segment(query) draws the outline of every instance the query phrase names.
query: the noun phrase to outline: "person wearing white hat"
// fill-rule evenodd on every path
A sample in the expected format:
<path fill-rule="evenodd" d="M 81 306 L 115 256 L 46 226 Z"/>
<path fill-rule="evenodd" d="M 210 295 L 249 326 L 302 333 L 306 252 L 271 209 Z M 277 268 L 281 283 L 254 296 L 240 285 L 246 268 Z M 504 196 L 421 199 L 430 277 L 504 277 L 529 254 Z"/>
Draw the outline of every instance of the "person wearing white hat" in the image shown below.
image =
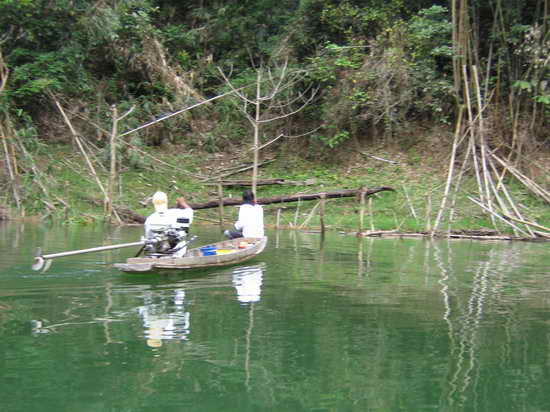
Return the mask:
<path fill-rule="evenodd" d="M 168 213 L 168 199 L 166 193 L 158 191 L 152 196 L 152 202 L 155 210 L 156 211 L 146 218 L 144 225 L 145 233 L 145 237 L 148 238 L 152 237 L 153 231 L 157 229 L 167 228 L 170 224 L 170 217 Z"/>
<path fill-rule="evenodd" d="M 168 199 L 166 193 L 158 191 L 153 195 L 152 200 L 155 210 L 146 220 L 144 226 L 146 239 L 153 239 L 156 232 L 170 229 L 176 232 L 174 239 L 176 244 L 170 244 L 173 250 L 174 256 L 179 257 L 184 256 L 187 250 L 185 239 L 188 233 L 190 225 L 193 219 L 193 209 L 187 203 L 183 197 L 178 198 L 176 202 L 176 208 L 168 209 Z"/>

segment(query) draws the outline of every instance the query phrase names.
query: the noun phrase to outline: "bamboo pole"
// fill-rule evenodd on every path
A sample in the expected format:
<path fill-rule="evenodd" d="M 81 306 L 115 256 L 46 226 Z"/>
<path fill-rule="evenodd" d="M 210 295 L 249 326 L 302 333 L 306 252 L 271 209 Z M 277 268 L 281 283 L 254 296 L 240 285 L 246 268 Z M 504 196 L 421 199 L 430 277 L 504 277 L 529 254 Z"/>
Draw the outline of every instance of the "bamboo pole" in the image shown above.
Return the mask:
<path fill-rule="evenodd" d="M 365 192 L 364 188 L 361 189 L 360 198 L 360 208 L 359 225 L 358 232 L 361 232 L 363 227 L 364 227 L 364 219 L 365 205 L 365 201 L 366 197 L 365 196 Z"/>
<path fill-rule="evenodd" d="M 110 222 L 113 215 L 113 206 L 114 188 L 117 177 L 117 171 L 116 146 L 116 142 L 118 126 L 118 114 L 116 106 L 113 105 L 112 110 L 112 130 L 109 143 L 110 149 L 110 171 L 109 176 L 107 193 L 106 204 L 107 218 Z M 115 214 L 118 223 L 121 224 L 122 222 L 118 214 Z"/>
<path fill-rule="evenodd" d="M 254 101 L 255 109 L 255 118 L 253 124 L 254 131 L 253 154 L 252 184 L 252 191 L 256 198 L 256 185 L 258 173 L 259 153 L 259 134 L 261 110 L 261 81 L 262 73 L 259 69 L 257 73 L 256 94 L 256 100 Z"/>
<path fill-rule="evenodd" d="M 218 190 L 219 206 L 218 210 L 219 214 L 219 223 L 220 227 L 223 227 L 224 223 L 224 217 L 223 198 L 223 188 L 222 184 L 218 184 L 217 186 Z"/>
<path fill-rule="evenodd" d="M 451 153 L 451 157 L 449 163 L 449 167 L 446 185 L 441 203 L 436 219 L 432 228 L 431 236 L 433 237 L 439 226 L 444 210 L 446 206 L 454 174 L 454 165 L 455 165 L 457 149 L 460 143 L 459 139 L 462 126 L 462 122 L 464 107 L 460 106 L 459 110 L 459 114 L 457 120 Z"/>
<path fill-rule="evenodd" d="M 488 161 L 487 154 L 487 145 L 485 135 L 485 129 L 483 113 L 484 108 L 484 104 L 482 103 L 479 76 L 476 65 L 472 65 L 472 69 L 478 108 L 478 119 L 479 129 L 478 131 L 481 155 L 481 163 L 484 180 L 485 193 L 487 202 L 490 208 L 492 208 L 492 197 L 490 193 L 490 187 L 494 186 L 491 178 L 489 169 L 487 165 Z"/>

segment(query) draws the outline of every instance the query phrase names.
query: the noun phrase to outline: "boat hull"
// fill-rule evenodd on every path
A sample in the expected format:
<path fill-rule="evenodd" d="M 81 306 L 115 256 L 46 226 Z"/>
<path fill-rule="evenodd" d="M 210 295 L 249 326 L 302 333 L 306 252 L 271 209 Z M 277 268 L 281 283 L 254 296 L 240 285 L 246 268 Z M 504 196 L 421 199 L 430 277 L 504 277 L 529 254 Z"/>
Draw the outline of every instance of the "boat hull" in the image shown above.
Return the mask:
<path fill-rule="evenodd" d="M 240 238 L 218 242 L 213 244 L 219 252 L 225 252 L 222 254 L 204 255 L 201 247 L 190 249 L 184 257 L 173 257 L 169 256 L 161 257 L 136 257 L 127 259 L 126 263 L 115 264 L 114 267 L 124 272 L 133 273 L 162 272 L 232 265 L 241 263 L 251 259 L 256 256 L 264 250 L 267 243 L 267 237 L 262 238 Z M 240 248 L 245 242 L 247 247 Z"/>

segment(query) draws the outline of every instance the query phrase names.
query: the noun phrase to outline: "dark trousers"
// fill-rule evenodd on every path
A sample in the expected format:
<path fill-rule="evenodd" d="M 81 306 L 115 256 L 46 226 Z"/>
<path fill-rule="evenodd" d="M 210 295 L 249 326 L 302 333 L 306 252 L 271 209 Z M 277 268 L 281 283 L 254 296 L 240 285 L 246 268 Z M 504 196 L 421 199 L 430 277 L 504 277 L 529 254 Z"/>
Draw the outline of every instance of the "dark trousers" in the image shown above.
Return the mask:
<path fill-rule="evenodd" d="M 232 230 L 226 230 L 225 229 L 224 234 L 227 238 L 232 239 L 243 237 L 242 231 Z"/>

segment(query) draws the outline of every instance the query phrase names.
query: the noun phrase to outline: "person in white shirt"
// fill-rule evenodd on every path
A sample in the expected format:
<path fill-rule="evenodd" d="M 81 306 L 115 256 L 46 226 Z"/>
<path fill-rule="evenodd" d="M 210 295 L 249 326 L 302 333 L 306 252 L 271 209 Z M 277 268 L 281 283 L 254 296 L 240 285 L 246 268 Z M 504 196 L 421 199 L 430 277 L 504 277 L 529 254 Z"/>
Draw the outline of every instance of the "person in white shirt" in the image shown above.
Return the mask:
<path fill-rule="evenodd" d="M 243 203 L 239 208 L 239 212 L 238 219 L 234 226 L 236 230 L 227 230 L 224 232 L 225 236 L 231 239 L 242 237 L 248 237 L 259 238 L 264 237 L 263 207 L 256 203 L 255 196 L 251 190 L 245 190 L 243 194 Z"/>
<path fill-rule="evenodd" d="M 178 257 L 183 256 L 186 252 L 185 239 L 189 231 L 189 227 L 193 220 L 193 209 L 187 203 L 185 199 L 181 197 L 176 200 L 176 208 L 167 209 L 168 200 L 167 195 L 163 192 L 156 192 L 153 196 L 152 201 L 156 211 L 148 217 L 144 223 L 145 235 L 146 239 L 152 239 L 155 235 L 155 231 L 162 231 L 170 229 L 175 230 L 177 235 L 170 242 L 170 246 L 173 250 L 174 256 Z"/>

